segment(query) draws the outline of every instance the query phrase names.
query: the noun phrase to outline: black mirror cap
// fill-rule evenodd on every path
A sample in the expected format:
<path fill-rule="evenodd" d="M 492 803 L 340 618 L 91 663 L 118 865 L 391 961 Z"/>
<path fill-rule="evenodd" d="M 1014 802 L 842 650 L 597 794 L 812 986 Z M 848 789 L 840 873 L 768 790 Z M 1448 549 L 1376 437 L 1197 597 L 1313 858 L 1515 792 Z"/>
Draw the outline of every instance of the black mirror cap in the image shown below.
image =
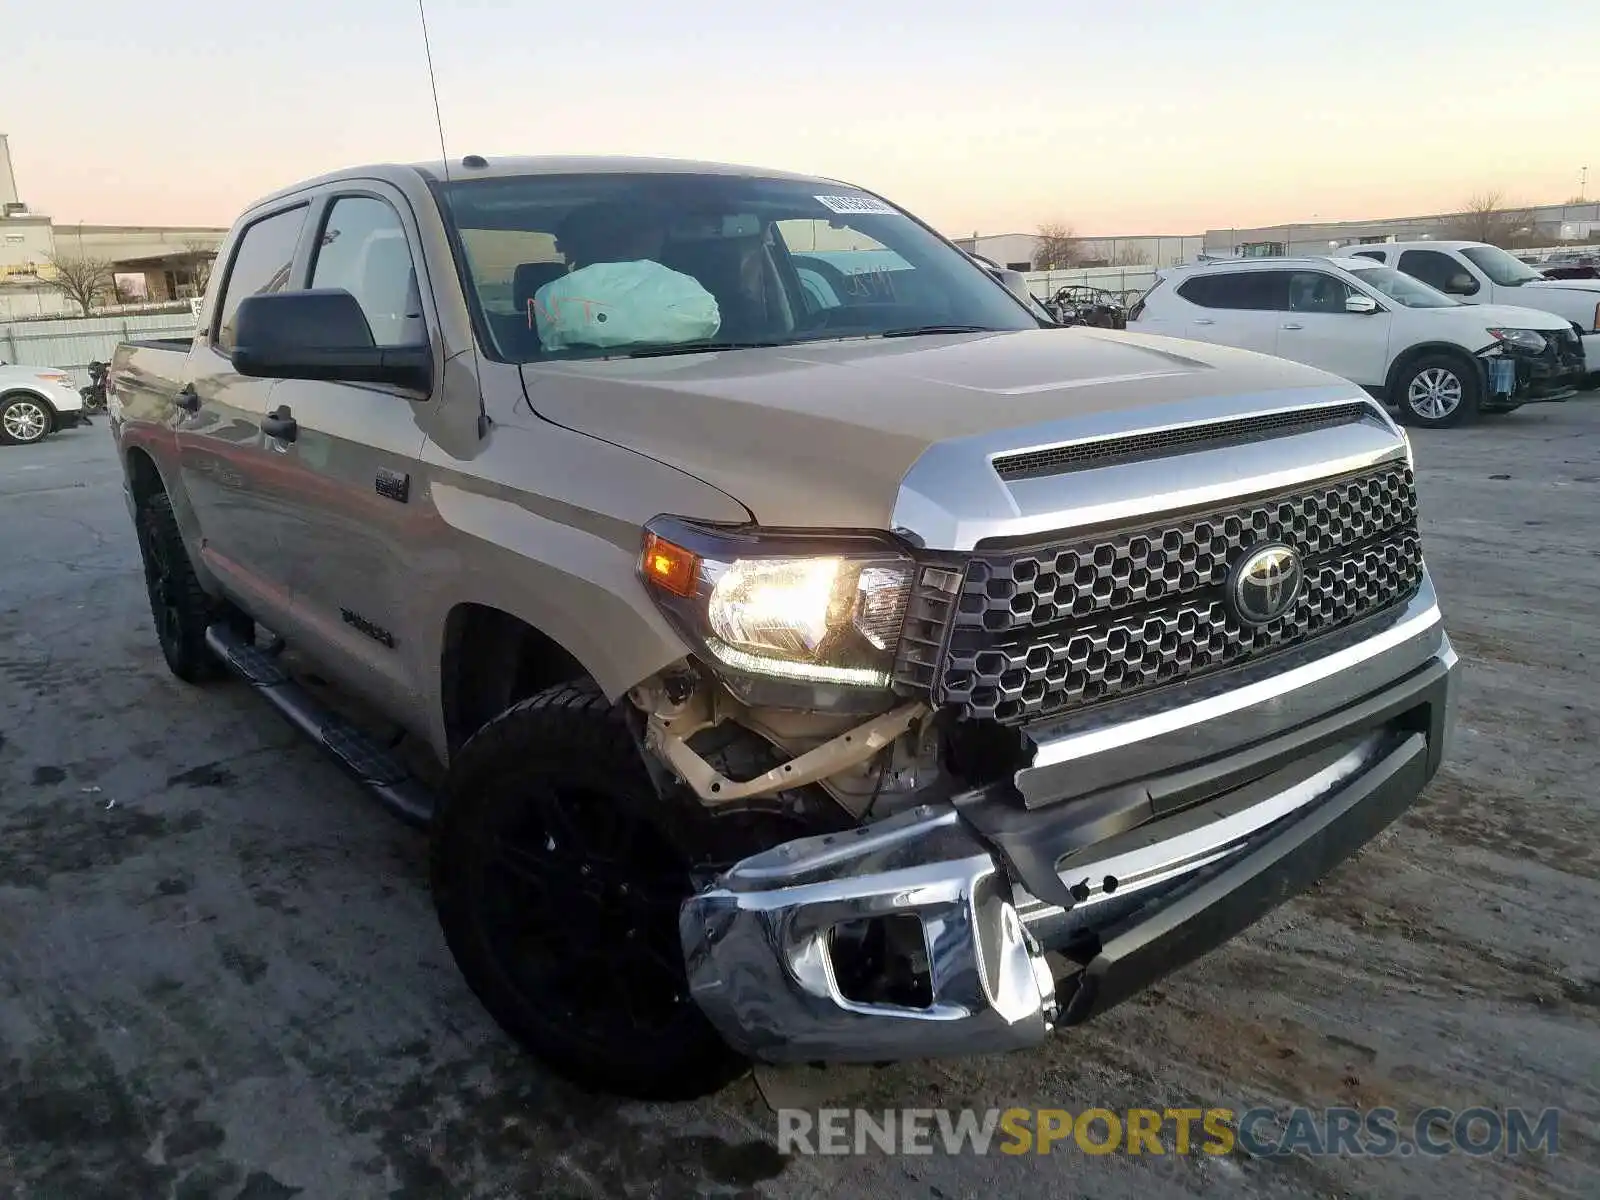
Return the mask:
<path fill-rule="evenodd" d="M 355 298 L 345 289 L 313 289 L 248 296 L 241 302 L 235 316 L 235 345 L 231 357 L 235 369 L 249 377 L 389 384 L 425 393 L 432 389 L 432 355 L 429 346 L 377 347 L 365 316 Z"/>

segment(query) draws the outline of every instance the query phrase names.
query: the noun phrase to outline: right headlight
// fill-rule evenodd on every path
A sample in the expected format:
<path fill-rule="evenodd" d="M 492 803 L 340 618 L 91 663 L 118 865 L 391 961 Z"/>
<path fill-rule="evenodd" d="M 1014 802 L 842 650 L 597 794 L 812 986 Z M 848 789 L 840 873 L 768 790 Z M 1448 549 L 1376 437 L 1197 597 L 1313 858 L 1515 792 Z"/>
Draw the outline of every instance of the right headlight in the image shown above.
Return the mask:
<path fill-rule="evenodd" d="M 865 534 L 781 534 L 713 529 L 663 517 L 646 528 L 639 564 L 640 574 L 661 610 L 711 667 L 747 702 L 817 706 L 839 710 L 875 707 L 892 681 L 894 660 L 910 592 L 914 563 L 893 539 Z"/>
<path fill-rule="evenodd" d="M 1538 331 L 1515 328 L 1497 328 L 1487 328 L 1487 333 L 1493 338 L 1535 353 L 1541 353 L 1546 347 L 1547 341 Z"/>

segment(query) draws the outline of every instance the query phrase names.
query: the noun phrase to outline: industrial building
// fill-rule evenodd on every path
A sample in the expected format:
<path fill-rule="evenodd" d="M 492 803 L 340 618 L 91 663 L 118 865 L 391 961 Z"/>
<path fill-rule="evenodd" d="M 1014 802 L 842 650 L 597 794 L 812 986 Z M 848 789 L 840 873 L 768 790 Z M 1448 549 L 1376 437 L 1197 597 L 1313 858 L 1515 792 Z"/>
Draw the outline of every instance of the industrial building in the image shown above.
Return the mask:
<path fill-rule="evenodd" d="M 78 315 L 78 307 L 68 297 L 48 285 L 54 258 L 72 258 L 108 263 L 117 279 L 117 290 L 104 298 L 109 305 L 119 299 L 161 302 L 196 296 L 227 229 L 215 227 L 171 227 L 75 224 L 63 225 L 30 209 L 19 190 L 6 135 L 0 133 L 0 321 L 57 315 Z"/>

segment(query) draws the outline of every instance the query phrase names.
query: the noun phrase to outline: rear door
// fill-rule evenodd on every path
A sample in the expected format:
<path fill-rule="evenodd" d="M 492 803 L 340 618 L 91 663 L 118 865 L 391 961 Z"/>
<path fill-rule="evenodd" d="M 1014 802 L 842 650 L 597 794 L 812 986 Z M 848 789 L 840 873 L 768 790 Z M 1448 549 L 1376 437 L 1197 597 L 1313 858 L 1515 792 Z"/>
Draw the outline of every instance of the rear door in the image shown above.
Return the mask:
<path fill-rule="evenodd" d="M 1185 336 L 1208 342 L 1271 354 L 1275 352 L 1280 311 L 1287 306 L 1286 289 L 1287 272 L 1274 270 L 1215 271 L 1192 277 L 1178 286 L 1177 293 L 1192 306 L 1185 327 Z"/>
<path fill-rule="evenodd" d="M 1280 313 L 1277 353 L 1286 358 L 1327 370 L 1362 385 L 1377 386 L 1384 382 L 1392 314 L 1380 303 L 1380 310 L 1369 315 L 1346 312 L 1345 299 L 1360 293 L 1333 274 L 1318 270 L 1297 270 L 1288 274 L 1287 309 Z"/>
<path fill-rule="evenodd" d="M 284 379 L 272 393 L 272 410 L 293 420 L 293 435 L 273 440 L 273 449 L 294 482 L 284 534 L 294 594 L 293 623 L 322 665 L 352 690 L 394 704 L 417 699 L 412 654 L 422 649 L 402 642 L 403 631 L 417 627 L 406 615 L 415 594 L 406 547 L 418 545 L 428 517 L 417 470 L 429 408 L 428 397 L 391 386 Z M 425 314 L 416 266 L 416 228 L 407 203 L 398 191 L 375 182 L 332 189 L 315 202 L 308 285 L 314 288 L 343 288 L 357 298 L 379 347 L 427 343 L 436 318 Z"/>
<path fill-rule="evenodd" d="M 254 216 L 234 241 L 218 295 L 205 327 L 197 333 L 189 358 L 190 380 L 178 396 L 173 425 L 182 482 L 198 524 L 201 560 L 223 587 L 269 627 L 286 615 L 290 603 L 288 574 L 278 535 L 283 509 L 283 492 L 273 456 L 259 427 L 277 381 L 242 376 L 233 369 L 234 321 L 240 302 L 248 295 L 282 291 L 289 286 L 310 206 L 303 201 Z"/>

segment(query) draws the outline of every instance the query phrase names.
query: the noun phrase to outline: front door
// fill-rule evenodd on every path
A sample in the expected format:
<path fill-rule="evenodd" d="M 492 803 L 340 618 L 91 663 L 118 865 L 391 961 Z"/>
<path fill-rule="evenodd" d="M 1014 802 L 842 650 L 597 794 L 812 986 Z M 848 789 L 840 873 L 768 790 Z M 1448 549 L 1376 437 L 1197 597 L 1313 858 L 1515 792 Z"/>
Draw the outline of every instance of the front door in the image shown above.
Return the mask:
<path fill-rule="evenodd" d="M 1323 271 L 1307 270 L 1289 273 L 1287 309 L 1279 313 L 1279 328 L 1276 352 L 1283 357 L 1329 371 L 1364 386 L 1380 386 L 1384 383 L 1391 315 L 1386 309 L 1366 314 L 1346 312 L 1345 299 L 1358 293 L 1342 280 Z"/>
<path fill-rule="evenodd" d="M 245 227 L 235 244 L 208 326 L 197 334 L 189 362 L 192 378 L 177 397 L 173 417 L 181 481 L 197 521 L 201 561 L 223 588 L 270 626 L 286 614 L 290 604 L 288 569 L 279 537 L 284 495 L 275 458 L 261 428 L 278 381 L 241 376 L 233 367 L 234 319 L 240 302 L 248 295 L 279 291 L 290 285 L 291 271 L 309 208 L 303 203 L 256 219 Z"/>
<path fill-rule="evenodd" d="M 280 382 L 270 397 L 274 423 L 273 451 L 295 479 L 289 520 L 283 534 L 293 567 L 294 624 L 326 670 L 355 692 L 400 705 L 421 704 L 416 674 L 426 660 L 427 648 L 409 644 L 417 624 L 407 615 L 414 596 L 408 558 L 426 530 L 426 499 L 417 475 L 429 398 L 392 387 L 290 379 Z M 310 266 L 310 287 L 346 289 L 359 301 L 378 346 L 426 343 L 430 336 L 413 265 L 412 228 L 401 221 L 396 198 L 374 185 L 369 192 L 331 195 L 316 206 L 320 227 Z"/>

